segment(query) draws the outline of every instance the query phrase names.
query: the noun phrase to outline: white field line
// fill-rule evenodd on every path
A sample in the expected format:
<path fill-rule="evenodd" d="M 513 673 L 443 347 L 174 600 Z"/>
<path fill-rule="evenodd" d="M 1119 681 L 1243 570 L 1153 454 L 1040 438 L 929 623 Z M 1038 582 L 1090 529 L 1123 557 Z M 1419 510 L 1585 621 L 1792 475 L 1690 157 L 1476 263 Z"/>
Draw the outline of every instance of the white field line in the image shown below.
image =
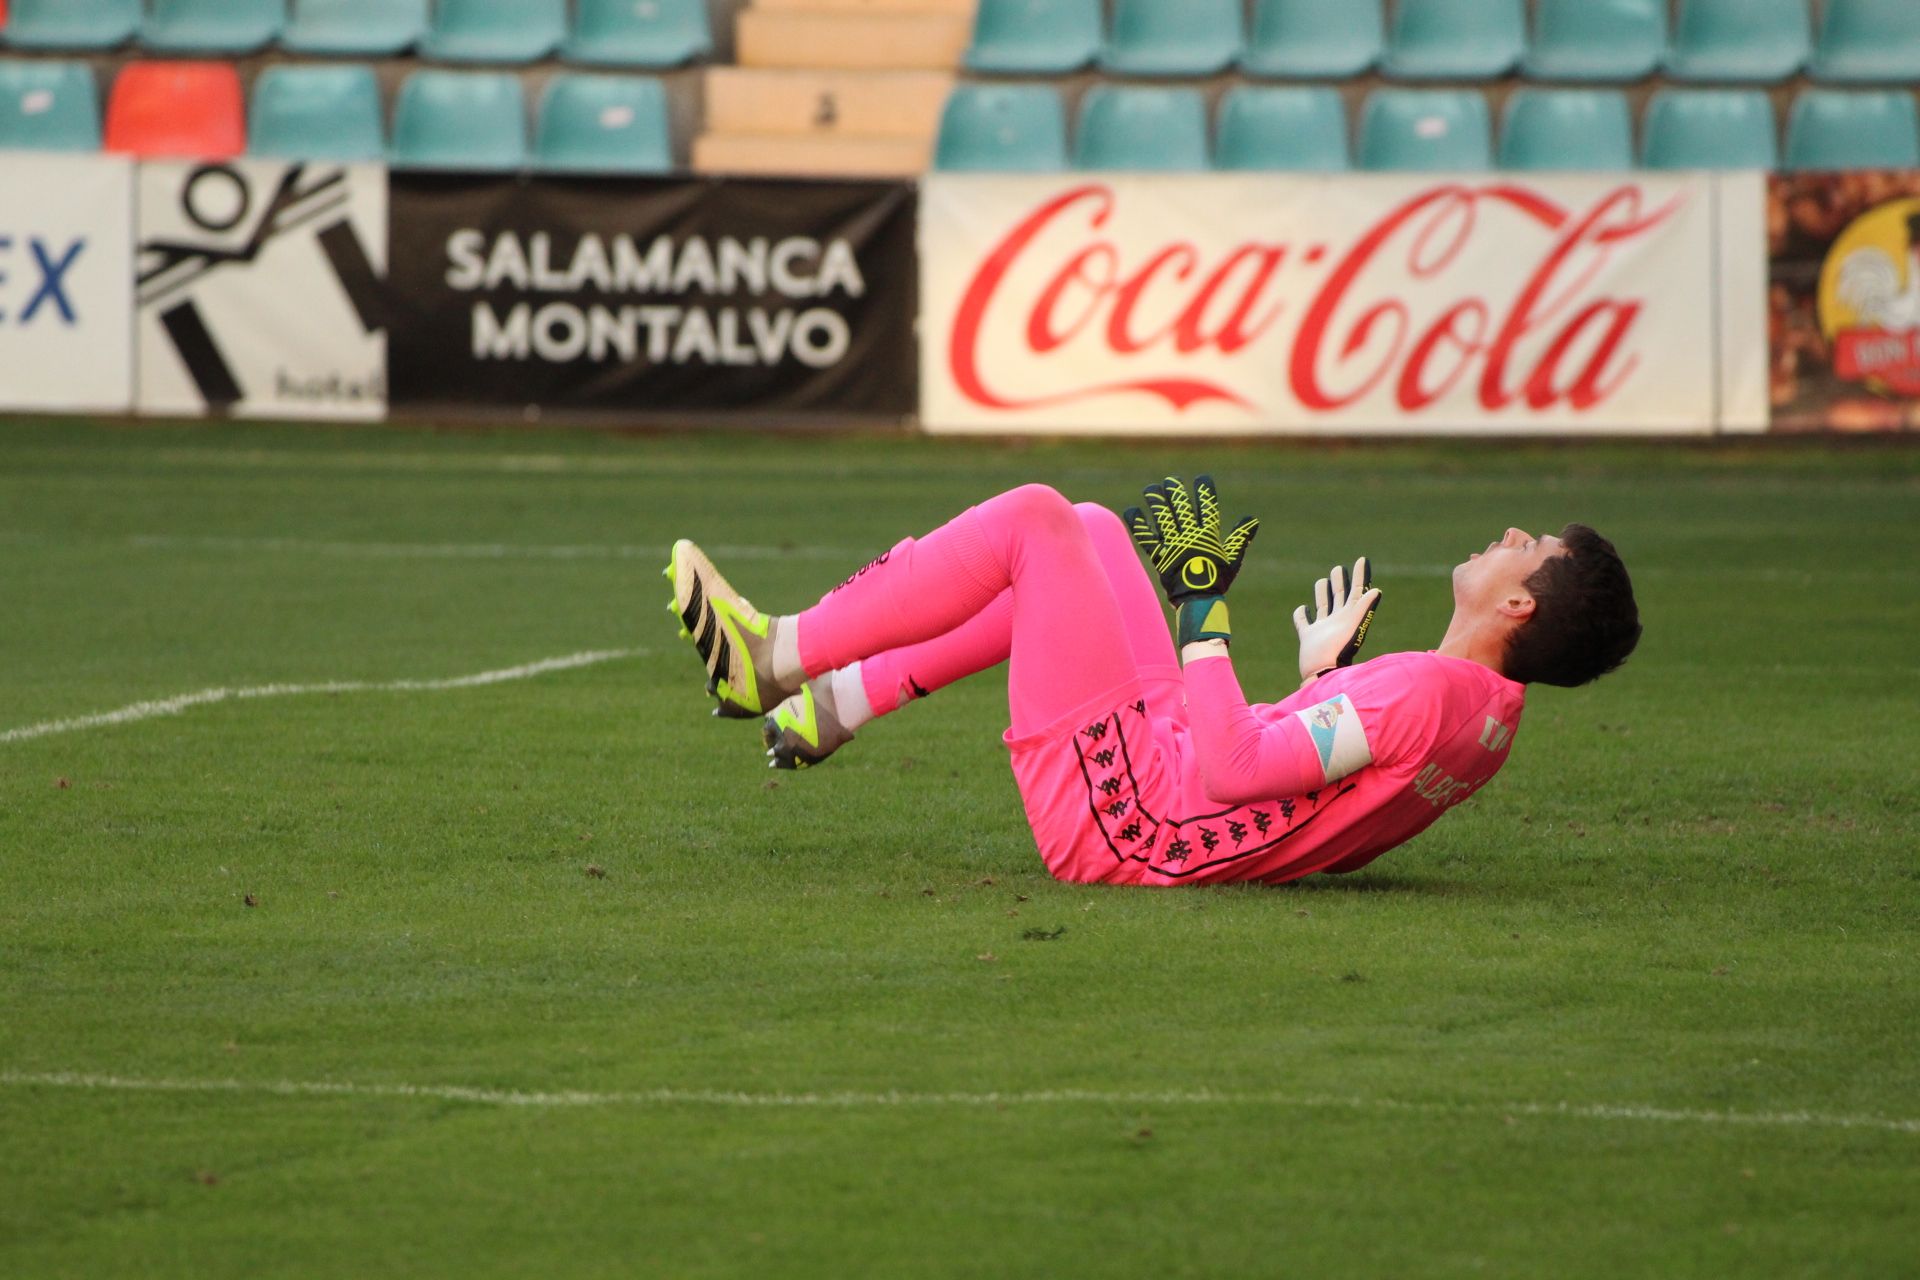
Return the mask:
<path fill-rule="evenodd" d="M 375 559 L 619 561 L 666 562 L 667 548 L 660 544 L 542 544 L 366 541 L 200 535 L 136 534 L 105 541 L 137 550 L 258 552 Z M 1713 568 L 1712 577 L 1796 586 L 1835 581 L 1906 581 L 1920 578 L 1920 570 L 1894 568 L 1809 570 L 1753 566 Z M 719 559 L 819 560 L 840 562 L 852 567 L 864 563 L 884 548 L 807 544 L 740 544 L 702 544 L 705 551 Z M 1373 568 L 1378 577 L 1448 578 L 1453 564 L 1375 561 Z M 1263 555 L 1248 568 L 1256 576 L 1324 574 L 1327 567 L 1318 563 Z M 0 544 L 73 546 L 75 540 L 32 532 L 0 530 Z M 1701 570 L 1644 565 L 1631 571 L 1636 579 L 1697 578 Z"/>
<path fill-rule="evenodd" d="M 157 535 L 136 535 L 126 538 L 126 545 L 138 549 L 175 550 L 229 550 L 245 552 L 285 552 L 358 558 L 624 560 L 666 563 L 670 552 L 666 545 L 602 544 L 413 543 L 334 541 L 287 538 L 261 538 Z M 742 558 L 854 559 L 864 553 L 849 547 L 748 545 L 712 545 L 703 548 L 714 556 Z"/>
<path fill-rule="evenodd" d="M 389 681 L 332 681 L 312 683 L 280 683 L 235 688 L 217 687 L 161 699 L 138 702 L 111 711 L 24 726 L 0 732 L 0 745 L 53 735 L 177 714 L 194 707 L 227 701 L 301 695 L 370 692 L 425 692 L 464 689 L 523 679 L 643 654 L 646 649 L 630 649 L 587 651 L 464 676 L 439 679 L 405 679 Z"/>
<path fill-rule="evenodd" d="M 468 1102 L 492 1106 L 535 1109 L 687 1106 L 770 1109 L 999 1108 L 1086 1105 L 1126 1108 L 1230 1106 L 1551 1118 L 1764 1128 L 1830 1128 L 1920 1134 L 1920 1119 L 1810 1112 L 1741 1112 L 1598 1104 L 1521 1102 L 1459 1103 L 1407 1101 L 1384 1098 L 1296 1095 L 1269 1092 L 1080 1090 L 928 1092 L 894 1091 L 760 1092 L 665 1088 L 633 1091 L 528 1091 L 455 1085 L 369 1084 L 335 1081 L 137 1078 L 95 1073 L 0 1071 L 0 1087 L 167 1093 L 222 1093 L 293 1097 L 337 1097 Z"/>
<path fill-rule="evenodd" d="M 665 563 L 669 549 L 663 545 L 613 544 L 423 543 L 325 540 L 293 538 L 143 534 L 127 536 L 120 545 L 143 550 L 203 550 L 300 554 L 352 558 L 389 559 L 469 559 L 632 560 Z M 822 545 L 703 544 L 703 549 L 718 559 L 808 559 L 841 561 L 853 568 L 878 554 L 876 548 Z M 1424 577 L 1445 577 L 1451 575 L 1453 565 L 1376 562 L 1377 573 Z M 1325 567 L 1307 562 L 1267 558 L 1256 567 L 1266 573 L 1325 573 Z M 55 541 L 35 535 L 0 531 L 0 542 L 42 543 Z"/>

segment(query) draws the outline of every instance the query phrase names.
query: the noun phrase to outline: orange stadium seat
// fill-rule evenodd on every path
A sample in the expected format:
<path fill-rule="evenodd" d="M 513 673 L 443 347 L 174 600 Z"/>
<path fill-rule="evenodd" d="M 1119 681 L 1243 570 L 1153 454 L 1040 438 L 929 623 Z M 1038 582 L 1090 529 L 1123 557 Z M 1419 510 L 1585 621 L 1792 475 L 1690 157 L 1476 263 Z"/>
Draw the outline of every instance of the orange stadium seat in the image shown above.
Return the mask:
<path fill-rule="evenodd" d="M 133 62 L 126 64 L 115 81 L 108 104 L 104 144 L 105 150 L 146 157 L 230 158 L 245 149 L 244 111 L 240 77 L 231 63 L 187 61 Z"/>

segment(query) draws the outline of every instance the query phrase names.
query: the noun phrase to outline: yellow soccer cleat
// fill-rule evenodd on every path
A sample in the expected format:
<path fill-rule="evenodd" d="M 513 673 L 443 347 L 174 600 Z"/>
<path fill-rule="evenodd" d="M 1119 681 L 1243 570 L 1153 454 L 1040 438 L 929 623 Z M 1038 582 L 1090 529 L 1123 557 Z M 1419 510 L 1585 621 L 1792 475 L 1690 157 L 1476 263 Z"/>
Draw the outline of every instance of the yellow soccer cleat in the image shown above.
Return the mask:
<path fill-rule="evenodd" d="M 670 607 L 679 622 L 681 637 L 691 640 L 708 673 L 707 692 L 717 699 L 716 715 L 732 718 L 759 717 L 794 690 L 779 685 L 772 675 L 771 616 L 759 612 L 722 577 L 707 556 L 693 542 L 683 539 L 674 544 L 669 565 L 664 572 L 675 588 Z"/>
<path fill-rule="evenodd" d="M 835 714 L 831 698 L 824 690 L 816 697 L 814 683 L 808 683 L 781 703 L 763 720 L 762 739 L 771 768 L 802 769 L 820 763 L 854 738 L 853 732 L 845 728 Z"/>

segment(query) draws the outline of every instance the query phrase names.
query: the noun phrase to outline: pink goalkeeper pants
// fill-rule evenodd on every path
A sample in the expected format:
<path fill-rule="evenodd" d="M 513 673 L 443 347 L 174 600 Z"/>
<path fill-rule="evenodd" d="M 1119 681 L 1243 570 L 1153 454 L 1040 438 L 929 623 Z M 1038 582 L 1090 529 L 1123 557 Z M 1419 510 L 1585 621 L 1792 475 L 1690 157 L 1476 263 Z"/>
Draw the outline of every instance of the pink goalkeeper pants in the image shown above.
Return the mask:
<path fill-rule="evenodd" d="M 870 703 L 880 711 L 1007 660 L 1011 739 L 1040 733 L 1130 689 L 1141 689 L 1154 715 L 1184 720 L 1179 669 L 1162 606 L 1118 516 L 1094 504 L 1074 505 L 1051 487 L 1035 484 L 1011 490 L 971 508 L 919 539 L 906 538 L 800 615 L 798 636 L 801 659 L 809 678 L 860 660 Z"/>

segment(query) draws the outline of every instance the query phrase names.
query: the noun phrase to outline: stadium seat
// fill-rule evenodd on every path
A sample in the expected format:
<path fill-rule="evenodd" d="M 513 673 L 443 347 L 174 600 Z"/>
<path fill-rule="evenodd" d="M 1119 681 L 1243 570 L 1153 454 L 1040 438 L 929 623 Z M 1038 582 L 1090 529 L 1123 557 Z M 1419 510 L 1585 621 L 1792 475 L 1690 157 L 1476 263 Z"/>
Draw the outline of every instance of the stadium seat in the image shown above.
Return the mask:
<path fill-rule="evenodd" d="M 520 78 L 513 73 L 467 72 L 427 69 L 414 71 L 402 85 L 395 109 L 390 157 L 395 167 L 500 171 L 521 168 L 527 161 L 525 106 Z"/>
<path fill-rule="evenodd" d="M 283 63 L 265 68 L 253 84 L 248 125 L 248 153 L 296 160 L 371 161 L 383 158 L 385 151 L 381 102 L 377 80 L 371 67 Z"/>
<path fill-rule="evenodd" d="M 264 48 L 277 37 L 285 18 L 284 0 L 154 0 L 140 30 L 140 43 L 152 51 L 230 54 L 248 53 Z"/>
<path fill-rule="evenodd" d="M 1098 54 L 1102 41 L 1100 0 L 980 0 L 965 61 L 968 67 L 977 71 L 1010 74 L 1067 73 L 1085 68 Z"/>
<path fill-rule="evenodd" d="M 96 81 L 90 67 L 82 62 L 38 61 L 0 61 L 0 149 L 57 150 L 97 150 L 102 139 Z"/>
<path fill-rule="evenodd" d="M 1687 90 L 1665 89 L 1656 91 L 1647 103 L 1643 124 L 1642 164 L 1652 169 L 1739 168 L 1773 169 L 1778 155 L 1773 107 L 1765 92 L 1757 90 Z"/>
<path fill-rule="evenodd" d="M 523 63 L 538 61 L 555 51 L 566 34 L 567 16 L 566 0 L 437 0 L 430 26 L 420 49 L 430 59 L 463 62 Z"/>
<path fill-rule="evenodd" d="M 235 65 L 225 62 L 171 61 L 131 61 L 123 66 L 113 84 L 106 111 L 104 149 L 142 157 L 225 159 L 239 155 L 246 146 L 241 84 Z"/>
<path fill-rule="evenodd" d="M 1625 81 L 1641 79 L 1654 73 L 1667 50 L 1667 0 L 1537 0 L 1532 38 L 1523 66 L 1526 76 L 1539 79 Z"/>
<path fill-rule="evenodd" d="M 573 32 L 562 45 L 561 54 L 566 61 L 585 64 L 667 68 L 706 58 L 714 49 L 705 0 L 578 0 Z"/>
<path fill-rule="evenodd" d="M 1308 171 L 1341 171 L 1350 167 L 1346 113 L 1338 90 L 1330 87 L 1296 87 L 1238 86 L 1225 93 L 1220 106 L 1214 167 L 1225 170 Z"/>
<path fill-rule="evenodd" d="M 1378 89 L 1369 94 L 1362 111 L 1359 148 L 1359 167 L 1373 171 L 1480 171 L 1490 168 L 1492 155 L 1490 121 L 1486 101 L 1478 90 L 1434 90 Z"/>
<path fill-rule="evenodd" d="M 1814 77 L 1833 81 L 1904 83 L 1920 82 L 1920 5 L 1910 0 L 1826 0 L 1819 37 L 1810 69 Z"/>
<path fill-rule="evenodd" d="M 536 129 L 535 156 L 540 168 L 557 171 L 634 174 L 671 172 L 673 167 L 667 100 L 663 83 L 655 77 L 562 73 L 549 80 L 542 96 Z"/>
<path fill-rule="evenodd" d="M 1384 31 L 1380 0 L 1256 0 L 1248 46 L 1240 62 L 1250 75 L 1284 78 L 1345 78 L 1358 75 L 1374 65 L 1381 55 Z"/>
<path fill-rule="evenodd" d="M 294 0 L 291 16 L 280 40 L 285 47 L 296 52 L 327 55 L 379 56 L 401 54 L 418 43 L 428 27 L 428 0 Z"/>
<path fill-rule="evenodd" d="M 1517 64 L 1525 45 L 1523 0 L 1398 0 L 1381 68 L 1390 77 L 1412 79 L 1493 79 L 1504 75 Z"/>
<path fill-rule="evenodd" d="M 1673 41 L 1666 62 L 1666 72 L 1678 79 L 1698 81 L 1772 83 L 1793 75 L 1808 58 L 1810 39 L 1806 0 L 1680 0 Z"/>
<path fill-rule="evenodd" d="M 1796 98 L 1789 113 L 1785 150 L 1785 167 L 1790 170 L 1909 169 L 1920 167 L 1920 118 L 1916 117 L 1914 101 L 1909 90 L 1858 91 L 1805 89 Z"/>
<path fill-rule="evenodd" d="M 934 162 L 937 169 L 954 171 L 1049 172 L 1067 168 L 1065 111 L 1059 93 L 1049 84 L 963 84 L 955 87 L 947 99 L 941 118 Z"/>
<path fill-rule="evenodd" d="M 1081 102 L 1074 146 L 1074 167 L 1083 170 L 1158 171 L 1199 171 L 1209 169 L 1206 107 L 1202 94 L 1196 89 L 1101 85 L 1090 88 Z"/>
<path fill-rule="evenodd" d="M 1122 75 L 1161 76 L 1206 76 L 1222 71 L 1234 62 L 1243 48 L 1241 0 L 1184 0 L 1174 5 L 1162 0 L 1115 0 L 1109 37 L 1100 58 L 1103 69 Z"/>
<path fill-rule="evenodd" d="M 40 50 L 102 50 L 116 47 L 132 37 L 141 20 L 141 0 L 13 0 L 6 28 L 0 32 L 0 43 L 19 49 Z"/>
<path fill-rule="evenodd" d="M 1632 169 L 1634 160 L 1631 114 L 1624 94 L 1614 90 L 1520 88 L 1509 97 L 1504 110 L 1498 160 L 1501 169 L 1528 171 Z"/>

